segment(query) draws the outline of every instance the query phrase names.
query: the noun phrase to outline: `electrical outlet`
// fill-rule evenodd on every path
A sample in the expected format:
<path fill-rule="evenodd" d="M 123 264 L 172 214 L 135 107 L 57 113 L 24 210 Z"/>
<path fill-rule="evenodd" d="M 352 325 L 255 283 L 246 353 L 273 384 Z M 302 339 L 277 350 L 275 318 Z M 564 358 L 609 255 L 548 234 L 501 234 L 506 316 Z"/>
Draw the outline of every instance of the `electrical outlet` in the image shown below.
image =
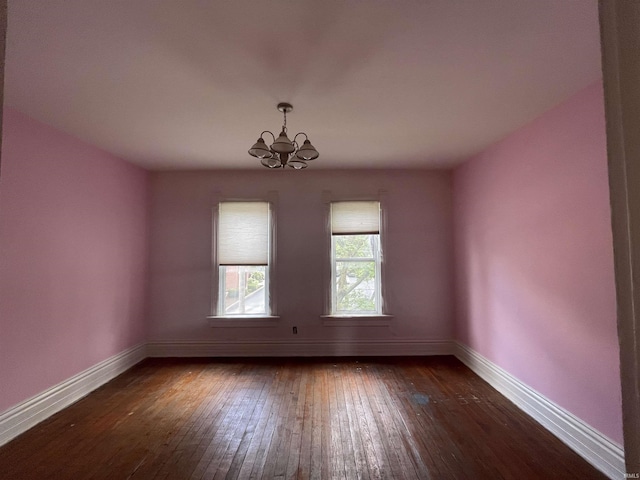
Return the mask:
<path fill-rule="evenodd" d="M 297 328 L 297 326 L 294 326 L 293 329 L 293 334 L 297 334 L 298 333 Z"/>

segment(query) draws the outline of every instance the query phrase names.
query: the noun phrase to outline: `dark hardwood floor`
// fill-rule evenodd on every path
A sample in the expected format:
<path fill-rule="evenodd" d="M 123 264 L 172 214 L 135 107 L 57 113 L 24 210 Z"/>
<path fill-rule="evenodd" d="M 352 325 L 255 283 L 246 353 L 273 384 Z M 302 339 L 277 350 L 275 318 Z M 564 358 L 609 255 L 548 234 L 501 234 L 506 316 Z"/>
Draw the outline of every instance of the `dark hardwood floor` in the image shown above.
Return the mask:
<path fill-rule="evenodd" d="M 65 410 L 58 413 L 0 449 L 0 479 L 12 479 L 167 479 L 258 478 L 339 479 L 374 478 L 415 479 L 595 479 L 606 478 L 452 357 L 413 357 L 409 358 L 316 359 L 148 359 Z"/>

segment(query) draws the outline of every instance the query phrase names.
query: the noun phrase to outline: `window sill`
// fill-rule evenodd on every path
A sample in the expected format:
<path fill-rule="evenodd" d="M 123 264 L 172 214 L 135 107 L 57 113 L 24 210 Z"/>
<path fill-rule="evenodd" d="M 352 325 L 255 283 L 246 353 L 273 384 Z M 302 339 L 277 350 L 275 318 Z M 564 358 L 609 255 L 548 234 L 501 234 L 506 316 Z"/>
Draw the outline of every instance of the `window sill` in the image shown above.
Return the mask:
<path fill-rule="evenodd" d="M 276 326 L 277 322 L 280 318 L 279 316 L 267 315 L 236 315 L 232 316 L 207 316 L 209 327 L 219 328 L 261 327 L 272 327 Z"/>
<path fill-rule="evenodd" d="M 321 315 L 322 325 L 325 326 L 375 326 L 390 326 L 394 317 L 393 315 L 385 314 L 366 314 L 364 315 L 348 314 L 342 315 Z"/>

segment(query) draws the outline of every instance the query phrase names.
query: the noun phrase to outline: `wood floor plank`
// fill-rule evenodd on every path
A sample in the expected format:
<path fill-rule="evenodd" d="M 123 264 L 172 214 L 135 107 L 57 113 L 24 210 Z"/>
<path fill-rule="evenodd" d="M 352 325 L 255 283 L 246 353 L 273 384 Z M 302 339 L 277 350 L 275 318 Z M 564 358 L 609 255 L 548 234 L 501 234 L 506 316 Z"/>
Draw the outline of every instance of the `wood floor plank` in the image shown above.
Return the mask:
<path fill-rule="evenodd" d="M 226 396 L 233 388 L 233 383 L 226 381 L 219 385 L 219 380 L 224 379 L 230 372 L 207 366 L 204 366 L 198 377 L 203 387 L 200 391 L 197 384 L 189 389 L 193 392 L 198 391 L 209 400 L 187 411 L 186 406 L 175 402 L 169 403 L 165 402 L 161 407 L 166 411 L 177 411 L 182 425 L 171 438 L 163 439 L 154 452 L 154 460 L 141 466 L 138 475 L 147 475 L 151 478 L 170 478 L 168 473 L 179 469 L 178 465 L 185 464 L 185 470 L 180 469 L 181 475 L 193 470 L 203 453 L 199 447 L 203 442 L 207 442 L 210 431 L 220 424 L 217 419 L 222 410 L 219 406 L 224 404 Z M 154 417 L 152 421 L 163 421 Z M 155 476 L 151 476 L 155 471 Z"/>
<path fill-rule="evenodd" d="M 278 411 L 277 423 L 273 433 L 267 454 L 266 460 L 262 474 L 263 478 L 284 478 L 289 454 L 290 454 L 289 447 L 291 443 L 292 427 L 292 423 L 290 420 L 292 416 L 292 404 L 295 412 L 294 393 L 299 387 L 300 377 L 292 366 L 286 369 L 290 374 L 286 379 L 284 391 L 280 407 Z"/>
<path fill-rule="evenodd" d="M 369 396 L 366 390 L 362 385 L 364 373 L 362 368 L 368 369 L 368 365 L 364 364 L 358 375 L 350 377 L 349 382 L 349 387 L 355 407 L 358 423 L 357 427 L 360 431 L 371 479 L 384 479 L 389 477 L 386 472 L 389 461 L 386 452 L 382 447 L 382 440 L 373 415 L 369 401 Z"/>
<path fill-rule="evenodd" d="M 305 418 L 305 407 L 307 404 L 306 397 L 308 389 L 309 379 L 309 372 L 305 365 L 297 367 L 298 371 L 296 375 L 300 378 L 299 387 L 293 400 L 291 413 L 294 419 L 291 440 L 289 448 L 289 456 L 285 471 L 285 479 L 295 479 L 302 475 L 300 473 L 300 459 L 303 449 L 302 445 L 303 441 L 303 433 Z"/>
<path fill-rule="evenodd" d="M 324 402 L 323 385 L 321 375 L 322 368 L 321 366 L 316 369 L 313 382 L 312 426 L 311 439 L 311 462 L 309 466 L 310 473 L 309 478 L 312 480 L 324 479 L 328 478 L 328 463 L 326 459 L 328 452 L 327 428 L 323 428 L 324 424 L 324 419 L 326 415 L 327 406 Z"/>
<path fill-rule="evenodd" d="M 342 379 L 350 374 L 350 362 L 340 362 L 334 370 L 331 382 L 335 387 L 335 391 L 337 406 L 337 418 L 340 428 L 340 435 L 342 446 L 344 470 L 347 479 L 352 479 L 361 478 L 361 475 L 366 473 L 367 478 L 369 473 L 361 470 L 362 469 L 368 470 L 365 463 L 363 461 L 361 453 L 358 449 L 358 443 L 353 441 L 353 437 L 351 433 L 347 411 L 348 407 L 344 392 Z"/>
<path fill-rule="evenodd" d="M 218 403 L 219 409 L 212 424 L 214 428 L 210 429 L 204 443 L 205 448 L 201 455 L 195 468 L 191 474 L 191 478 L 197 479 L 209 478 L 214 475 L 210 472 L 216 468 L 214 460 L 221 448 L 224 442 L 224 436 L 229 428 L 237 418 L 237 413 L 235 409 L 238 398 L 238 380 L 235 373 L 232 379 L 228 379 L 227 393 L 223 397 L 222 401 Z"/>
<path fill-rule="evenodd" d="M 149 359 L 0 448 L 0 479 L 5 480 L 72 480 L 293 479 L 460 479 L 602 479 L 606 478 L 453 357 L 402 357 L 390 358 L 248 359 Z"/>
<path fill-rule="evenodd" d="M 271 469 L 275 460 L 275 452 L 280 438 L 281 420 L 283 417 L 283 411 L 286 410 L 287 401 L 290 396 L 290 388 L 288 384 L 291 379 L 292 373 L 290 369 L 278 365 L 276 374 L 277 378 L 274 400 L 267 422 L 263 429 L 261 439 L 250 476 L 247 478 L 270 478 L 265 474 L 265 470 Z"/>
<path fill-rule="evenodd" d="M 270 435 L 269 427 L 273 423 L 269 423 L 272 417 L 274 409 L 278 407 L 277 400 L 275 393 L 279 387 L 278 382 L 279 378 L 278 369 L 270 366 L 271 372 L 271 377 L 268 389 L 269 394 L 261 411 L 260 417 L 255 425 L 252 429 L 252 433 L 243 462 L 238 473 L 238 478 L 250 478 L 255 468 L 262 468 L 257 464 L 262 458 L 261 449 L 265 435 Z"/>
<path fill-rule="evenodd" d="M 291 475 L 292 462 L 291 460 L 287 473 L 288 478 L 310 479 L 312 477 L 311 472 L 313 436 L 313 426 L 314 397 L 313 395 L 315 382 L 309 366 L 305 362 L 305 371 L 306 381 L 304 385 L 304 400 L 299 403 L 300 407 L 297 412 L 297 417 L 300 424 L 300 444 L 299 453 L 297 457 L 298 462 L 295 476 Z"/>
<path fill-rule="evenodd" d="M 339 415 L 339 406 L 337 402 L 336 388 L 334 380 L 337 364 L 333 363 L 331 369 L 325 370 L 324 381 L 326 395 L 325 404 L 329 406 L 326 410 L 328 418 L 328 429 L 325 427 L 329 435 L 329 447 L 328 451 L 329 457 L 329 477 L 333 479 L 346 479 L 345 462 L 346 460 L 343 448 L 341 427 Z"/>
<path fill-rule="evenodd" d="M 350 478 L 367 479 L 378 478 L 370 473 L 365 444 L 363 441 L 362 429 L 356 413 L 356 406 L 360 398 L 354 400 L 351 388 L 351 379 L 360 369 L 358 361 L 352 363 L 344 363 L 340 377 L 335 379 L 338 386 L 339 399 L 344 404 L 344 408 L 342 416 L 342 430 L 348 432 L 352 450 L 355 470 L 354 472 L 355 476 L 351 476 L 350 472 L 347 468 L 347 476 Z"/>
<path fill-rule="evenodd" d="M 420 477 L 415 464 L 406 448 L 406 437 L 404 428 L 404 424 L 398 417 L 397 412 L 391 398 L 391 394 L 384 381 L 391 368 L 386 366 L 376 366 L 375 372 L 377 379 L 370 383 L 374 392 L 373 398 L 377 406 L 379 418 L 379 422 L 385 432 L 384 441 L 384 446 L 391 461 L 393 466 L 393 471 L 402 471 L 405 478 L 419 480 Z"/>
<path fill-rule="evenodd" d="M 156 475 L 156 480 L 172 479 L 192 472 L 199 464 L 211 444 L 211 439 L 222 429 L 227 428 L 228 416 L 229 409 L 228 404 L 239 384 L 237 378 L 238 372 L 236 368 L 230 375 L 230 379 L 222 384 L 214 393 L 213 389 L 209 392 L 210 398 L 215 399 L 208 404 L 217 406 L 215 410 L 198 407 L 189 412 L 185 412 L 185 425 L 176 435 L 176 441 L 167 444 L 167 450 L 172 452 L 171 459 L 162 463 L 162 467 Z M 199 426 L 203 424 L 210 426 L 203 431 Z"/>
<path fill-rule="evenodd" d="M 256 428 L 269 396 L 269 387 L 270 383 L 267 377 L 263 375 L 263 381 L 259 383 L 252 396 L 249 401 L 255 402 L 250 418 L 245 422 L 239 424 L 235 432 L 233 441 L 225 455 L 225 459 L 219 465 L 214 478 L 221 478 L 232 479 L 239 478 L 240 470 L 245 459 L 252 439 L 256 432 Z"/>
<path fill-rule="evenodd" d="M 233 402 L 228 402 L 228 414 L 224 420 L 224 428 L 220 429 L 219 433 L 214 441 L 218 445 L 204 473 L 203 478 L 209 479 L 221 474 L 220 470 L 224 469 L 226 474 L 242 438 L 242 435 L 246 429 L 247 421 L 251 417 L 256 406 L 256 393 L 251 387 L 251 375 L 248 371 L 243 374 L 243 378 L 237 383 L 232 394 Z"/>

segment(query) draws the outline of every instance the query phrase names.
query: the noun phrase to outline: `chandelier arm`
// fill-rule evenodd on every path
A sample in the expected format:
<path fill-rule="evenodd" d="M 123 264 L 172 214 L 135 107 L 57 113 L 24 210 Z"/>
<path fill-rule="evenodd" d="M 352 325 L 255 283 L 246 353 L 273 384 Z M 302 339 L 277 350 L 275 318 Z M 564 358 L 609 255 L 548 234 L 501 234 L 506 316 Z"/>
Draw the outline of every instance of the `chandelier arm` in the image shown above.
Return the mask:
<path fill-rule="evenodd" d="M 303 132 L 299 132 L 294 136 L 292 144 L 296 142 L 296 138 L 300 135 L 304 135 L 305 136 L 305 140 L 308 140 L 308 138 L 307 134 Z"/>
<path fill-rule="evenodd" d="M 260 138 L 262 138 L 262 137 L 265 133 L 269 133 L 272 137 L 273 139 L 273 143 L 275 143 L 276 139 L 275 135 L 270 131 L 264 131 L 260 134 Z"/>

